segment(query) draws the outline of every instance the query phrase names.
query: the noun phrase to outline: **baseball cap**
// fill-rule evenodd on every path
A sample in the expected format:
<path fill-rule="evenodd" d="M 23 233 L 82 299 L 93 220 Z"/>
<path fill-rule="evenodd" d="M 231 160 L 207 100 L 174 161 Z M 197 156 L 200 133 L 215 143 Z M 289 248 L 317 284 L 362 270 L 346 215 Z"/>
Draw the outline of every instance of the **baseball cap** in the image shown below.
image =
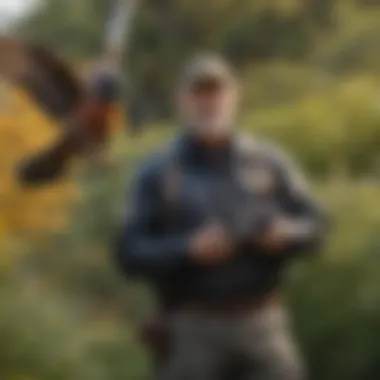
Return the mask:
<path fill-rule="evenodd" d="M 226 85 L 227 86 L 236 84 L 237 81 L 232 66 L 228 64 L 226 60 L 219 56 L 214 54 L 203 54 L 194 57 L 188 61 L 188 62 L 185 66 L 181 82 L 182 88 L 188 89 L 198 85 L 207 84 L 222 86 Z"/>

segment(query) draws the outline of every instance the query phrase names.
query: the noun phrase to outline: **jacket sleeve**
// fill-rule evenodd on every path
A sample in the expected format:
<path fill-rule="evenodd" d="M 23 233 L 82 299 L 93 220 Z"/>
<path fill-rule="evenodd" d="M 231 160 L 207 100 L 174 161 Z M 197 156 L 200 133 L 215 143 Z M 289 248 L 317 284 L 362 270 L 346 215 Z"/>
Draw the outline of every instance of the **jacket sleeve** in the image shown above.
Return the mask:
<path fill-rule="evenodd" d="M 131 209 L 124 223 L 117 242 L 116 253 L 117 261 L 123 272 L 129 275 L 135 275 L 153 280 L 164 276 L 179 268 L 187 260 L 188 239 L 187 235 L 177 235 L 167 234 L 163 232 L 162 226 L 165 222 L 162 198 L 160 188 L 160 177 L 162 178 L 151 164 L 142 168 L 133 186 L 132 190 Z"/>
<path fill-rule="evenodd" d="M 326 215 L 309 190 L 305 179 L 300 170 L 287 157 L 281 156 L 278 162 L 278 187 L 281 212 L 285 218 L 289 220 L 289 227 L 287 247 L 286 251 L 292 254 L 301 254 L 305 252 L 315 251 L 325 239 L 328 224 Z"/>

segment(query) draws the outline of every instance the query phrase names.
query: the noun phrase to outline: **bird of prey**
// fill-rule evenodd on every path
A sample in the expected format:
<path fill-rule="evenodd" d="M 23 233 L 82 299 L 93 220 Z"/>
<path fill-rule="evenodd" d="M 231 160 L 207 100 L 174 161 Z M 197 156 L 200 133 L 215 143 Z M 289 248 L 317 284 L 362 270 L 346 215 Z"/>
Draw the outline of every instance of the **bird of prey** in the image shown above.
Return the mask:
<path fill-rule="evenodd" d="M 26 157 L 18 171 L 18 176 L 22 184 L 34 186 L 52 182 L 63 175 L 70 162 L 75 156 L 104 147 L 109 131 L 109 119 L 115 104 L 120 98 L 121 66 L 122 56 L 135 7 L 135 0 L 116 0 L 112 4 L 105 31 L 104 50 L 102 55 L 95 65 L 89 80 L 85 83 L 78 78 L 68 64 L 43 47 L 14 38 L 0 37 L 0 78 L 10 82 L 22 88 L 31 97 L 44 113 L 56 120 L 61 127 L 61 132 L 58 139 L 50 146 L 31 157 Z"/>

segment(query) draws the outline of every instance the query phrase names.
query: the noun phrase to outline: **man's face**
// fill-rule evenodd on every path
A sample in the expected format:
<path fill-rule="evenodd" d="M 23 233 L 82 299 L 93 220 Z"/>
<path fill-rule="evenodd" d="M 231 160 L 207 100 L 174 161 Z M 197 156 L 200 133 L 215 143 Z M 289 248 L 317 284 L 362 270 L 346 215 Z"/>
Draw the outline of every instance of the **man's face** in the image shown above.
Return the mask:
<path fill-rule="evenodd" d="M 230 133 L 230 131 L 233 126 L 238 100 L 238 96 L 236 84 L 229 81 L 225 81 L 219 78 L 213 78 L 203 78 L 193 83 L 181 91 L 179 98 L 179 103 L 181 115 L 187 127 L 194 133 L 206 139 L 215 139 L 223 137 Z"/>

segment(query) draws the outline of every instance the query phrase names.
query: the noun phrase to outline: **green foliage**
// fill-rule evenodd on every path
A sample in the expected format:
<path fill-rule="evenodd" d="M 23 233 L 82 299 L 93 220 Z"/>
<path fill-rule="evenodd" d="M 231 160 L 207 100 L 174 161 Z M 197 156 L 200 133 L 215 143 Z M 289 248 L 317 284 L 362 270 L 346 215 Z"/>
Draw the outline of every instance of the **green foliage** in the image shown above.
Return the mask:
<path fill-rule="evenodd" d="M 85 349 L 87 343 L 83 338 L 77 322 L 71 318 L 59 302 L 56 295 L 47 299 L 37 295 L 31 288 L 25 289 L 20 284 L 16 286 L 1 286 L 0 293 L 2 301 L 0 307 L 0 337 L 1 341 L 0 358 L 0 372 L 3 379 L 70 380 L 89 378 L 95 378 L 95 363 L 91 363 Z"/>
<path fill-rule="evenodd" d="M 299 58 L 306 54 L 313 45 L 315 38 L 314 28 L 327 28 L 322 18 L 328 19 L 332 0 L 319 0 L 325 5 L 316 7 L 314 0 L 308 0 L 301 6 L 293 0 L 280 1 L 272 0 L 263 2 L 239 0 L 210 1 L 206 2 L 199 0 L 186 1 L 160 0 L 141 0 L 140 11 L 135 21 L 133 37 L 126 69 L 128 73 L 129 87 L 133 90 L 135 98 L 144 103 L 153 98 L 156 115 L 167 115 L 170 108 L 171 93 L 174 91 L 177 75 L 186 58 L 197 50 L 214 49 L 221 51 L 240 68 L 252 63 L 276 57 Z M 101 51 L 102 34 L 107 16 L 108 0 L 84 0 L 80 1 L 52 0 L 44 0 L 36 12 L 22 22 L 18 27 L 19 33 L 29 39 L 37 41 L 67 57 L 78 59 L 93 57 Z M 327 15 L 321 18 L 314 16 L 322 13 Z"/>
<path fill-rule="evenodd" d="M 309 95 L 301 99 L 284 99 L 282 106 L 268 106 L 254 111 L 246 118 L 244 123 L 252 132 L 269 138 L 279 142 L 289 148 L 304 164 L 312 173 L 320 175 L 332 175 L 349 174 L 353 176 L 360 176 L 374 174 L 378 170 L 377 163 L 380 147 L 380 107 L 378 103 L 378 78 L 371 76 L 356 76 L 335 84 L 328 89 L 309 91 Z M 281 96 L 281 85 L 286 87 L 288 83 L 282 83 L 278 80 L 279 86 L 278 96 Z M 260 81 L 269 80 L 264 71 Z M 305 91 L 300 83 L 299 92 Z"/>

